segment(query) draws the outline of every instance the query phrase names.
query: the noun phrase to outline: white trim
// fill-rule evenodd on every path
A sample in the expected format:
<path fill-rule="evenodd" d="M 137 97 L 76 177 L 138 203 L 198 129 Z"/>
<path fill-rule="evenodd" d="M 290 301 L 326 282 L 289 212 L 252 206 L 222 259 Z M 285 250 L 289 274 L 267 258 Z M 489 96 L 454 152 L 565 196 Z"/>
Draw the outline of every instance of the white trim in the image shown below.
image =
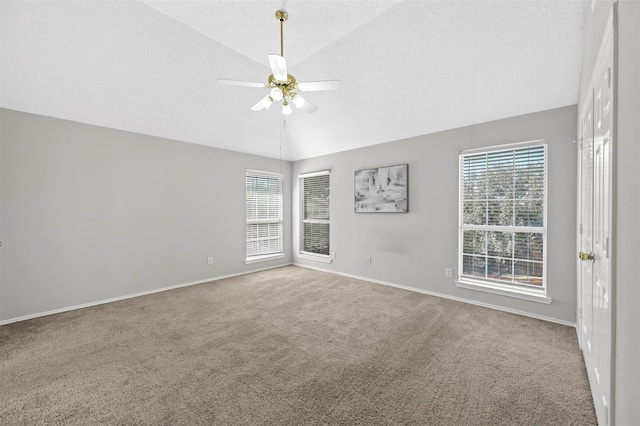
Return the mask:
<path fill-rule="evenodd" d="M 274 172 L 251 170 L 248 169 L 246 172 L 246 176 L 250 176 L 263 177 L 272 178 L 274 177 L 283 179 L 283 175 L 282 173 Z"/>
<path fill-rule="evenodd" d="M 510 313 L 529 317 L 576 328 L 576 324 L 572 322 L 544 316 L 496 305 L 476 301 L 449 295 L 397 284 L 374 279 L 355 275 L 338 272 L 296 263 L 292 265 L 320 271 L 357 279 L 373 283 L 402 289 L 428 295 L 488 308 Z"/>
<path fill-rule="evenodd" d="M 315 261 L 326 263 L 330 264 L 332 261 L 331 257 L 328 255 L 324 255 L 314 254 L 306 252 L 300 252 L 297 256 L 298 258 Z"/>
<path fill-rule="evenodd" d="M 463 230 L 474 230 L 496 232 L 508 232 L 531 233 L 535 233 L 544 234 L 546 230 L 546 226 L 540 227 L 533 227 L 502 225 L 479 225 L 464 224 L 460 225 Z M 521 260 L 525 260 L 529 262 L 543 262 L 526 259 L 519 259 Z M 478 200 L 481 201 L 488 201 L 486 200 Z"/>
<path fill-rule="evenodd" d="M 474 153 L 482 153 L 488 151 L 496 152 L 512 150 L 517 148 L 521 148 L 529 146 L 542 145 L 546 145 L 548 140 L 544 139 L 540 139 L 536 140 L 532 140 L 528 141 L 505 144 L 489 146 L 485 147 L 474 148 L 460 151 L 459 155 L 466 155 Z"/>
<path fill-rule="evenodd" d="M 253 256 L 245 259 L 245 264 L 250 264 L 267 261 L 277 259 L 284 258 L 286 254 L 282 253 L 272 253 L 272 254 Z"/>
<path fill-rule="evenodd" d="M 324 219 L 304 219 L 303 218 L 302 223 L 323 224 L 329 224 L 330 226 L 330 220 Z"/>
<path fill-rule="evenodd" d="M 247 170 L 245 180 L 245 264 L 248 264 L 285 257 L 283 253 L 284 239 L 284 224 L 283 220 L 284 208 L 283 174 L 279 173 L 269 172 L 254 170 Z M 247 219 L 250 210 L 249 205 L 254 209 L 270 211 L 273 206 L 271 203 L 271 196 L 274 195 L 270 190 L 266 193 L 270 196 L 266 207 L 257 202 L 256 198 L 247 199 L 248 190 L 246 184 L 256 178 L 268 179 L 270 182 L 277 181 L 279 188 L 279 200 L 278 218 L 262 219 Z M 247 235 L 250 225 L 276 224 L 280 226 L 279 235 L 272 237 L 261 237 L 248 239 Z M 277 241 L 280 252 L 272 253 L 260 253 L 253 256 L 248 255 L 250 244 L 262 241 L 273 241 Z M 256 189 L 252 186 L 251 193 Z M 247 200 L 250 201 L 248 205 Z"/>
<path fill-rule="evenodd" d="M 162 288 L 103 300 L 53 310 L 0 321 L 0 326 L 31 319 L 46 316 L 90 307 L 119 301 L 147 295 L 171 290 L 220 280 L 235 277 L 291 265 L 294 264 L 290 262 L 284 264 L 272 266 L 231 274 L 190 282 Z"/>
<path fill-rule="evenodd" d="M 535 302 L 547 304 L 551 304 L 553 300 L 544 294 L 544 290 L 539 290 L 516 287 L 509 284 L 502 285 L 494 284 L 484 281 L 474 281 L 466 279 L 456 281 L 456 287 L 462 288 L 496 294 L 504 296 L 517 298 Z"/>
<path fill-rule="evenodd" d="M 305 211 L 305 198 L 303 194 L 305 187 L 306 179 L 319 176 L 329 176 L 329 193 L 331 189 L 330 180 L 330 170 L 324 170 L 315 172 L 299 174 L 299 217 L 298 240 L 299 243 L 297 257 L 303 259 L 331 264 L 332 262 L 330 255 L 319 254 L 311 252 L 304 251 L 305 224 L 319 224 L 331 226 L 330 214 L 331 208 L 330 196 L 328 197 L 329 201 L 329 219 L 305 219 L 303 211 Z M 329 233 L 328 237 L 330 246 L 331 235 L 329 229 Z"/>
<path fill-rule="evenodd" d="M 330 170 L 322 170 L 324 171 L 319 171 L 306 173 L 302 173 L 298 175 L 298 178 L 306 178 L 311 177 L 324 175 L 328 175 L 330 174 Z"/>
<path fill-rule="evenodd" d="M 482 147 L 460 151 L 459 157 L 458 190 L 458 282 L 460 287 L 519 298 L 549 304 L 553 301 L 546 296 L 548 288 L 547 283 L 547 270 L 548 234 L 547 230 L 548 216 L 548 176 L 549 170 L 548 163 L 549 152 L 547 139 L 534 140 L 486 147 Z M 543 212 L 543 227 L 527 227 L 484 225 L 463 225 L 463 212 L 462 203 L 463 199 L 462 178 L 462 158 L 477 153 L 486 154 L 504 151 L 512 151 L 519 148 L 543 146 L 544 154 L 544 189 Z M 472 280 L 462 275 L 463 267 L 463 234 L 465 230 L 476 230 L 476 229 L 488 231 L 525 232 L 541 233 L 543 237 L 543 262 L 536 261 L 533 263 L 542 263 L 543 267 L 542 282 L 542 296 L 537 291 L 533 297 L 526 297 L 529 292 L 521 292 L 519 287 L 513 285 L 513 291 L 506 292 L 502 287 L 493 286 L 489 280 Z"/>

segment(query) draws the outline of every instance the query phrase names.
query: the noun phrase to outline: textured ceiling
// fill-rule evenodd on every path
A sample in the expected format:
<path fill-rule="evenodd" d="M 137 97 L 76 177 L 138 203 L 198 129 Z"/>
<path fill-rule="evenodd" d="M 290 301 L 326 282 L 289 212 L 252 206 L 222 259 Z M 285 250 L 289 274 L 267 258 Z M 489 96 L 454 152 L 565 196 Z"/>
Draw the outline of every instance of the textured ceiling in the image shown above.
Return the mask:
<path fill-rule="evenodd" d="M 217 85 L 218 77 L 265 83 L 269 73 L 267 54 L 279 52 L 279 25 L 273 13 L 283 7 L 290 13 L 284 28 L 284 55 L 298 82 L 340 79 L 344 86 L 337 92 L 309 92 L 304 95 L 320 108 L 314 115 L 295 110 L 288 118 L 282 142 L 282 158 L 296 160 L 578 103 L 585 0 L 396 1 L 1 1 L 1 75 L 0 106 L 7 108 L 167 138 L 278 158 L 282 116 L 277 109 L 255 112 L 248 109 L 264 95 L 263 89 Z"/>

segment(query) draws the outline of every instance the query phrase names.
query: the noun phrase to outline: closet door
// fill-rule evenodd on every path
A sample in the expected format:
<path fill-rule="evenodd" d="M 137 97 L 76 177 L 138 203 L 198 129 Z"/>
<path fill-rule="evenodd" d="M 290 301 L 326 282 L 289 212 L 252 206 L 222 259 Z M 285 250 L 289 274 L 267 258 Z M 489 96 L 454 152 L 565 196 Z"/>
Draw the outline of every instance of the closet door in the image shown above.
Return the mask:
<path fill-rule="evenodd" d="M 614 43 L 612 19 L 610 19 L 594 73 L 591 97 L 581 112 L 581 139 L 580 164 L 581 170 L 579 188 L 581 199 L 580 206 L 580 269 L 579 286 L 581 319 L 580 323 L 582 347 L 599 424 L 610 425 L 612 352 L 612 317 L 613 313 L 612 298 L 611 250 L 612 242 L 612 148 L 614 141 Z"/>
<path fill-rule="evenodd" d="M 593 181 L 594 177 L 593 170 L 593 90 L 590 95 L 581 119 L 581 132 L 579 165 L 580 169 L 579 190 L 580 197 L 579 210 L 579 256 L 580 260 L 579 265 L 580 325 L 580 338 L 586 364 L 588 369 L 592 357 L 593 345 L 593 309 L 594 301 L 593 278 L 593 263 L 591 257 L 593 253 Z"/>

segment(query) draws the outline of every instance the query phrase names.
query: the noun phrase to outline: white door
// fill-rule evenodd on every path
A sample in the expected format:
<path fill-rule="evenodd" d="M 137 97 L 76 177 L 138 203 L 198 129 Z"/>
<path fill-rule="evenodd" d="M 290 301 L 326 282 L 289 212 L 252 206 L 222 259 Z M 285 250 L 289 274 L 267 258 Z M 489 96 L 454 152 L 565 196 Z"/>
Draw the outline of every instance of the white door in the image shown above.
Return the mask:
<path fill-rule="evenodd" d="M 580 186 L 581 195 L 580 210 L 581 227 L 580 244 L 581 255 L 580 268 L 581 338 L 584 356 L 599 424 L 610 425 L 612 341 L 611 234 L 612 180 L 613 106 L 614 82 L 613 31 L 606 31 L 604 42 L 595 72 L 591 98 L 581 115 L 581 127 L 582 138 Z"/>
<path fill-rule="evenodd" d="M 580 252 L 589 256 L 579 263 L 580 291 L 581 298 L 580 303 L 581 310 L 580 333 L 582 349 L 585 353 L 585 361 L 589 367 L 593 346 L 593 308 L 594 300 L 592 263 L 589 258 L 593 252 L 593 132 L 593 95 L 589 99 L 581 121 L 581 138 L 579 166 L 580 170 L 580 207 L 580 223 L 579 227 L 580 239 Z"/>

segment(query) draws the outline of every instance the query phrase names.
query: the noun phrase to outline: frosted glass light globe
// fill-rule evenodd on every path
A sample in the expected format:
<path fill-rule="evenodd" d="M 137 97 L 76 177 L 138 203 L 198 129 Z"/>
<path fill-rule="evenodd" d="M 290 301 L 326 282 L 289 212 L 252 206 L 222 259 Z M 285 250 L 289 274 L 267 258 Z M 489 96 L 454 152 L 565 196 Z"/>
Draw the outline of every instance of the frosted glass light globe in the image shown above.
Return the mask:
<path fill-rule="evenodd" d="M 297 106 L 295 107 L 301 108 L 304 104 L 304 98 L 298 95 L 293 98 L 293 103 Z"/>
<path fill-rule="evenodd" d="M 281 90 L 277 87 L 275 87 L 271 90 L 270 94 L 271 98 L 275 101 L 279 101 L 283 98 L 283 94 Z"/>

